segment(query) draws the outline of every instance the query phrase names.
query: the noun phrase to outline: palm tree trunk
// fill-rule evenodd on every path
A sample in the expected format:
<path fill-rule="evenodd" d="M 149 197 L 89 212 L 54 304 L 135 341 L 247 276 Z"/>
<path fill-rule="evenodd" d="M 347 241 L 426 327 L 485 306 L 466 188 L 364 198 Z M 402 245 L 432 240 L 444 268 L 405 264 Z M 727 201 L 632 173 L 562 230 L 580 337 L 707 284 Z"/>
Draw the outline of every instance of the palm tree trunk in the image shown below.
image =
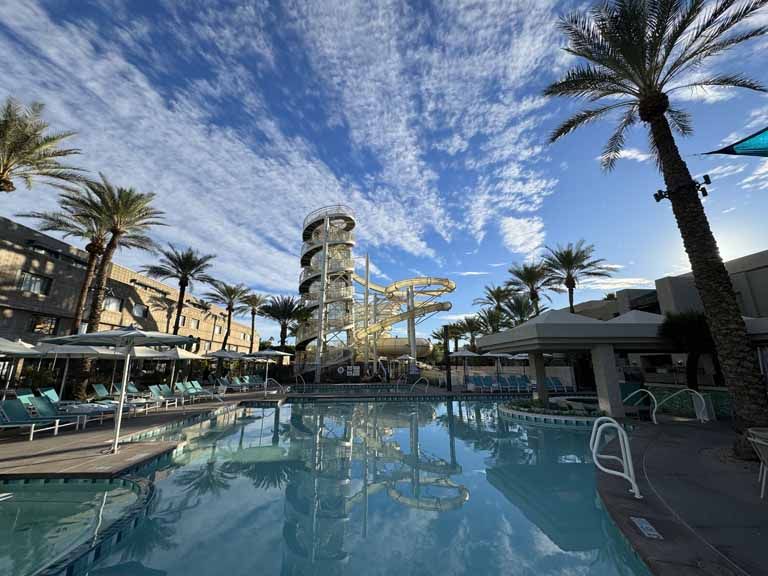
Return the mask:
<path fill-rule="evenodd" d="M 87 333 L 91 333 L 99 330 L 101 316 L 104 303 L 107 284 L 111 267 L 111 262 L 119 244 L 119 236 L 113 234 L 106 247 L 100 262 L 94 283 L 94 293 L 88 323 Z"/>
<path fill-rule="evenodd" d="M 166 323 L 165 332 L 168 333 L 169 333 L 170 329 L 170 323 L 172 316 L 171 314 L 167 314 L 166 317 Z"/>
<path fill-rule="evenodd" d="M 534 307 L 535 315 L 536 316 L 540 315 L 539 298 L 538 293 L 534 291 L 530 291 L 529 297 Z"/>
<path fill-rule="evenodd" d="M 574 290 L 572 287 L 568 287 L 569 308 L 570 312 L 570 313 L 575 314 L 574 301 Z"/>
<path fill-rule="evenodd" d="M 89 254 L 84 277 L 79 293 L 74 316 L 73 323 L 70 334 L 77 334 L 82 323 L 89 292 L 94 279 L 99 258 L 99 253 L 92 249 L 87 251 Z"/>
<path fill-rule="evenodd" d="M 663 173 L 673 210 L 691 266 L 696 287 L 701 298 L 706 316 L 713 335 L 726 384 L 732 396 L 735 428 L 740 432 L 751 426 L 768 426 L 768 396 L 766 392 L 766 384 L 760 373 L 755 350 L 751 346 L 744 321 L 733 288 L 730 277 L 723 263 L 695 184 L 685 163 L 681 157 L 667 121 L 662 114 L 652 119 L 650 123 L 652 137 L 658 152 Z"/>
<path fill-rule="evenodd" d="M 249 348 L 249 354 L 253 354 L 253 347 L 255 332 L 255 321 L 256 313 L 255 309 L 251 309 L 251 336 Z"/>
<path fill-rule="evenodd" d="M 222 345 L 222 349 L 225 349 L 230 335 L 232 315 L 232 312 L 229 308 L 227 311 L 227 326 L 224 338 Z"/>
<path fill-rule="evenodd" d="M 174 323 L 173 334 L 177 335 L 179 330 L 180 324 L 180 318 L 183 310 L 184 304 L 185 295 L 187 286 L 187 282 L 184 280 L 179 280 L 179 295 L 176 308 L 176 314 Z"/>

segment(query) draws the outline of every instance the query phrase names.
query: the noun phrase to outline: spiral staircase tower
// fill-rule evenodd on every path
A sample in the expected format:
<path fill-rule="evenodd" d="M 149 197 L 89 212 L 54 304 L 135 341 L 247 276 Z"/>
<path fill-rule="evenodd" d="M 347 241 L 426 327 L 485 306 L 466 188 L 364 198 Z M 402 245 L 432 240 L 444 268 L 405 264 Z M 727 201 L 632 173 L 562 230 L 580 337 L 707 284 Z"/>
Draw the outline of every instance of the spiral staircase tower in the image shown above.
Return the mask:
<path fill-rule="evenodd" d="M 354 319 L 354 288 L 353 284 L 354 264 L 353 256 L 355 219 L 351 208 L 341 205 L 322 207 L 309 214 L 304 220 L 302 233 L 301 268 L 299 291 L 302 303 L 310 313 L 310 317 L 300 325 L 296 335 L 296 346 L 298 366 L 301 371 L 315 370 L 317 382 L 322 368 L 347 361 L 351 353 L 350 344 L 355 326 Z"/>

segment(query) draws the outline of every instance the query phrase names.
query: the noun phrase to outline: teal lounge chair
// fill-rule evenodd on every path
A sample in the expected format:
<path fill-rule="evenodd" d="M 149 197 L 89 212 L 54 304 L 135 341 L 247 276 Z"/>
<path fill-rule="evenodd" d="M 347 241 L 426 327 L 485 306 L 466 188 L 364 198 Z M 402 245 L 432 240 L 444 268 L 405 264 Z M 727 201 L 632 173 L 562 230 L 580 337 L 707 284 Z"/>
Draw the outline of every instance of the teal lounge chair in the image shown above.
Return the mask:
<path fill-rule="evenodd" d="M 21 401 L 17 399 L 13 400 L 7 400 L 0 402 L 0 428 L 30 428 L 29 441 L 33 441 L 35 432 L 39 432 L 53 430 L 56 436 L 60 428 L 68 426 L 74 426 L 78 427 L 79 417 L 73 418 L 65 416 L 50 418 L 31 416 Z"/>
<path fill-rule="evenodd" d="M 52 403 L 48 397 L 44 396 L 42 397 L 33 397 L 32 402 L 38 417 L 51 419 L 62 418 L 76 419 L 79 428 L 81 422 L 83 429 L 90 421 L 97 421 L 103 424 L 104 418 L 114 417 L 114 411 L 96 410 L 87 410 L 89 409 L 75 411 L 74 408 L 65 412 L 61 411 Z"/>
<path fill-rule="evenodd" d="M 220 395 L 213 392 L 202 387 L 199 382 L 195 380 L 187 381 L 188 388 L 195 391 L 203 397 L 206 397 L 218 400 L 219 401 L 223 401 Z"/>
<path fill-rule="evenodd" d="M 159 403 L 167 410 L 169 406 L 178 407 L 179 398 L 176 396 L 165 396 L 161 390 L 158 385 L 149 385 L 148 387 L 150 394 L 150 398 Z M 183 404 L 183 398 L 181 398 L 182 402 Z"/>
<path fill-rule="evenodd" d="M 149 399 L 135 398 L 128 399 L 128 395 L 126 395 L 126 399 L 124 406 L 127 411 L 135 414 L 142 411 L 146 414 L 151 410 L 159 407 L 157 403 Z M 96 396 L 93 398 L 99 403 L 116 406 L 119 402 L 119 393 L 115 395 L 110 395 L 106 388 L 103 384 L 91 384 Z"/>
<path fill-rule="evenodd" d="M 493 378 L 490 376 L 482 376 L 482 387 L 483 391 L 486 391 L 493 394 L 495 386 Z"/>

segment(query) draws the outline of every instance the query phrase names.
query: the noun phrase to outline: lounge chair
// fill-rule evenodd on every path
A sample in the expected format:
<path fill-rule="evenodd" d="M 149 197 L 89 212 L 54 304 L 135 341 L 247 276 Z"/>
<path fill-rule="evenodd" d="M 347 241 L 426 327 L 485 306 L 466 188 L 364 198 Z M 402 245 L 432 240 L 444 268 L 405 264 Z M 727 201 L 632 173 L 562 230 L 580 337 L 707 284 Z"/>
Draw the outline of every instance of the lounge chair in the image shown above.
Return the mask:
<path fill-rule="evenodd" d="M 105 418 L 114 417 L 115 410 L 93 409 L 82 407 L 76 410 L 76 406 L 69 406 L 66 411 L 61 410 L 46 396 L 41 397 L 33 397 L 32 402 L 37 416 L 43 418 L 59 418 L 64 417 L 77 419 L 79 424 L 81 422 L 84 429 L 88 422 L 97 421 L 101 424 Z"/>
<path fill-rule="evenodd" d="M 159 408 L 158 404 L 152 400 L 144 398 L 132 398 L 128 399 L 128 395 L 126 393 L 126 400 L 124 404 L 130 414 L 132 411 L 134 414 L 142 411 L 146 414 L 151 410 L 155 408 Z M 97 403 L 116 406 L 119 402 L 119 393 L 111 396 L 103 384 L 91 384 L 96 396 L 94 398 Z"/>
<path fill-rule="evenodd" d="M 493 393 L 496 387 L 493 378 L 490 376 L 482 376 L 482 390 L 491 393 Z"/>
<path fill-rule="evenodd" d="M 49 430 L 53 430 L 56 436 L 60 428 L 68 426 L 74 426 L 79 427 L 79 417 L 71 417 L 63 415 L 59 417 L 50 418 L 40 417 L 34 417 L 30 415 L 25 406 L 19 399 L 0 401 L 0 428 L 30 428 L 29 441 L 33 441 L 35 432 L 40 432 Z"/>
<path fill-rule="evenodd" d="M 150 398 L 159 403 L 167 410 L 170 406 L 177 407 L 179 402 L 180 398 L 176 396 L 165 396 L 161 390 L 158 385 L 149 385 L 148 387 L 150 394 Z M 182 404 L 183 406 L 183 398 L 181 398 Z"/>
<path fill-rule="evenodd" d="M 115 410 L 115 406 L 110 404 L 95 403 L 75 401 L 62 401 L 53 387 L 52 388 L 40 389 L 41 397 L 47 398 L 54 406 L 59 413 L 63 413 L 78 412 L 91 414 L 102 413 L 109 415 L 113 414 Z"/>
<path fill-rule="evenodd" d="M 220 395 L 213 392 L 202 387 L 199 382 L 195 380 L 191 380 L 186 383 L 189 390 L 198 393 L 202 397 L 206 397 L 215 399 L 221 401 L 223 401 Z"/>
<path fill-rule="evenodd" d="M 523 391 L 527 392 L 530 392 L 532 387 L 532 383 L 530 379 L 527 375 L 518 375 L 518 382 L 523 386 L 525 390 Z"/>

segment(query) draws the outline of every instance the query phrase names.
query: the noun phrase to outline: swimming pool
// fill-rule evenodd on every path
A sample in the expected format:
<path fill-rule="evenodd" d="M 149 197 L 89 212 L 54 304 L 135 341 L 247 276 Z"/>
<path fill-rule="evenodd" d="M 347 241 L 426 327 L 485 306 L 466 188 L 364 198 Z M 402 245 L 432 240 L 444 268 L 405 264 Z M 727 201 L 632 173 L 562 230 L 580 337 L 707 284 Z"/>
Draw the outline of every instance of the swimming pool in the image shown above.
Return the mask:
<path fill-rule="evenodd" d="M 228 418 L 174 433 L 187 443 L 173 464 L 151 472 L 156 492 L 146 519 L 90 571 L 89 575 L 176 576 L 279 574 L 288 575 L 471 574 L 648 575 L 601 509 L 595 487 L 595 473 L 584 432 L 530 426 L 504 419 L 494 402 L 451 403 L 352 402 L 348 403 L 297 404 L 276 409 L 253 408 L 245 418 Z"/>

